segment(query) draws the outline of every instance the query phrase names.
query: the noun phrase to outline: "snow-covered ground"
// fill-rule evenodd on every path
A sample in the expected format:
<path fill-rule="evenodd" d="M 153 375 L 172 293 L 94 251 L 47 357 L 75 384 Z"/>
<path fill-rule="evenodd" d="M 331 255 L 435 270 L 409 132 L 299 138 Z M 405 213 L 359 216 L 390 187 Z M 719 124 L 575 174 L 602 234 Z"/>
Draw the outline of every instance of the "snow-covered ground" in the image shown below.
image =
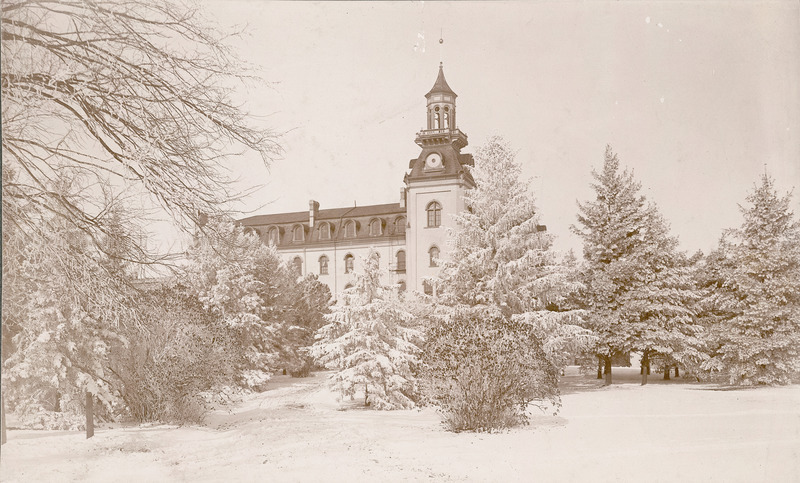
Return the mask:
<path fill-rule="evenodd" d="M 100 428 L 89 441 L 79 432 L 11 430 L 0 460 L 1 481 L 402 481 L 666 481 L 773 482 L 800 481 L 800 386 L 733 390 L 652 376 L 647 386 L 639 386 L 637 370 L 615 368 L 615 386 L 599 388 L 599 381 L 569 371 L 564 379 L 563 409 L 558 416 L 535 414 L 530 426 L 498 434 L 449 433 L 442 428 L 438 415 L 430 409 L 387 412 L 365 410 L 349 400 L 341 403 L 326 389 L 324 375 L 301 380 L 277 377 L 270 391 L 252 396 L 231 409 L 212 413 L 204 427 L 179 427 L 159 425 Z"/>

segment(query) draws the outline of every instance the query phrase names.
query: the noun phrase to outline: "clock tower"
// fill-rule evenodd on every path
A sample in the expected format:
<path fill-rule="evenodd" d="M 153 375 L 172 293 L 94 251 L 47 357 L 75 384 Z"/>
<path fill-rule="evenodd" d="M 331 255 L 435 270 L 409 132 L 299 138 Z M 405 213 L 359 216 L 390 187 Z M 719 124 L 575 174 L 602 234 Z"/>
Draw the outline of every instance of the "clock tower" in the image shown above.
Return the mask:
<path fill-rule="evenodd" d="M 406 235 L 408 290 L 430 291 L 430 287 L 424 287 L 423 278 L 436 276 L 439 271 L 439 259 L 444 260 L 448 257 L 447 228 L 455 228 L 454 214 L 464 210 L 463 196 L 466 189 L 474 187 L 474 181 L 465 166 L 472 166 L 474 162 L 471 154 L 462 154 L 460 150 L 468 145 L 467 135 L 458 129 L 456 122 L 456 94 L 446 82 L 441 62 L 438 75 L 434 85 L 426 95 L 426 128 L 417 133 L 415 141 L 422 149 L 420 155 L 409 162 L 409 170 L 405 177 L 406 204 L 408 225 Z"/>

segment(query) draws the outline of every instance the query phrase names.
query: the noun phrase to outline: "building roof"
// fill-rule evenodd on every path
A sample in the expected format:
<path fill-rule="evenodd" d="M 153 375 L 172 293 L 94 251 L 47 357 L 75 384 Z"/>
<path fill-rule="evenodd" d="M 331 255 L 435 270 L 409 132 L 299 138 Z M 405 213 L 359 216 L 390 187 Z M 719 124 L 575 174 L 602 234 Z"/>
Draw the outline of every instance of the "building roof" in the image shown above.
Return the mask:
<path fill-rule="evenodd" d="M 370 205 L 340 208 L 326 209 L 319 210 L 318 214 L 315 218 L 316 221 L 335 221 L 344 217 L 348 218 L 374 216 L 394 214 L 405 214 L 405 208 L 401 208 L 399 203 L 390 203 L 388 204 Z M 247 226 L 260 226 L 293 223 L 303 223 L 309 221 L 309 210 L 304 211 L 251 216 L 238 221 Z"/>
<path fill-rule="evenodd" d="M 450 88 L 445 79 L 443 71 L 443 64 L 440 62 L 439 70 L 437 78 L 435 83 L 431 90 L 426 94 L 426 98 L 430 97 L 433 93 L 441 93 L 450 94 L 457 98 L 457 94 Z"/>

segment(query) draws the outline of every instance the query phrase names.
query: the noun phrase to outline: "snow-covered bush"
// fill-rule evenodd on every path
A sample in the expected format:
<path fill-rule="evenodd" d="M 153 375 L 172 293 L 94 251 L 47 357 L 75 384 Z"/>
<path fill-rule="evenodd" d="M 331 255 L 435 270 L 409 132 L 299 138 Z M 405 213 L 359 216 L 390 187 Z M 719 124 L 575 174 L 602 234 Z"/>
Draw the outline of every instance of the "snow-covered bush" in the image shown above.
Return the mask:
<path fill-rule="evenodd" d="M 64 411 L 56 411 L 48 410 L 41 406 L 27 405 L 16 412 L 20 428 L 39 430 L 66 430 L 70 431 L 85 430 L 85 416 L 74 411 L 70 412 Z"/>
<path fill-rule="evenodd" d="M 129 415 L 137 421 L 158 421 L 174 423 L 200 423 L 205 416 L 205 405 L 201 395 L 233 382 L 235 367 L 235 341 L 224 325 L 205 311 L 197 300 L 183 292 L 183 288 L 172 288 L 144 294 L 141 299 L 146 315 L 140 325 L 126 329 L 127 344 L 115 348 L 109 363 L 110 373 L 121 383 L 116 385 Z"/>
<path fill-rule="evenodd" d="M 309 349 L 317 361 L 336 372 L 331 376 L 333 389 L 343 396 L 352 396 L 363 390 L 365 404 L 377 409 L 397 409 L 414 407 L 417 392 L 416 381 L 413 373 L 422 333 L 413 327 L 413 315 L 405 310 L 394 289 L 381 285 L 377 253 L 371 250 L 366 259 L 364 273 L 358 274 L 354 287 L 345 291 L 330 313 L 324 316 L 328 324 L 318 330 L 316 343 Z"/>
<path fill-rule="evenodd" d="M 449 429 L 455 431 L 484 431 L 504 428 L 527 423 L 527 411 L 531 402 L 559 408 L 556 368 L 548 360 L 533 326 L 519 319 L 506 317 L 495 308 L 482 306 L 469 307 L 463 306 L 455 309 L 432 326 L 426 335 L 427 339 L 423 352 L 420 379 L 429 403 L 438 406 Z"/>

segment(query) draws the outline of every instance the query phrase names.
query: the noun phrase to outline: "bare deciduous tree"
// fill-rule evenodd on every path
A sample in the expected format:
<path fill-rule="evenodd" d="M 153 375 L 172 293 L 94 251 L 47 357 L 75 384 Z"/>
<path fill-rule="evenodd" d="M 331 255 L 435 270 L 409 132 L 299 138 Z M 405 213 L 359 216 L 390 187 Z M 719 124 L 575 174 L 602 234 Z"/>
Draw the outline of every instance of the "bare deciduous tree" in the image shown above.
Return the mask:
<path fill-rule="evenodd" d="M 2 133 L 4 222 L 16 223 L 26 232 L 38 225 L 30 219 L 62 218 L 97 241 L 112 234 L 105 223 L 110 204 L 119 204 L 120 193 L 139 189 L 187 227 L 199 221 L 202 213 L 218 213 L 224 202 L 239 197 L 225 171 L 226 156 L 254 149 L 267 163 L 280 149 L 272 132 L 255 126 L 247 113 L 230 99 L 235 82 L 256 79 L 225 43 L 226 37 L 202 21 L 197 11 L 170 2 L 141 0 L 118 1 L 84 0 L 11 0 L 2 4 Z M 75 181 L 68 193 L 52 189 L 65 175 Z M 107 196 L 97 195 L 102 186 Z"/>

